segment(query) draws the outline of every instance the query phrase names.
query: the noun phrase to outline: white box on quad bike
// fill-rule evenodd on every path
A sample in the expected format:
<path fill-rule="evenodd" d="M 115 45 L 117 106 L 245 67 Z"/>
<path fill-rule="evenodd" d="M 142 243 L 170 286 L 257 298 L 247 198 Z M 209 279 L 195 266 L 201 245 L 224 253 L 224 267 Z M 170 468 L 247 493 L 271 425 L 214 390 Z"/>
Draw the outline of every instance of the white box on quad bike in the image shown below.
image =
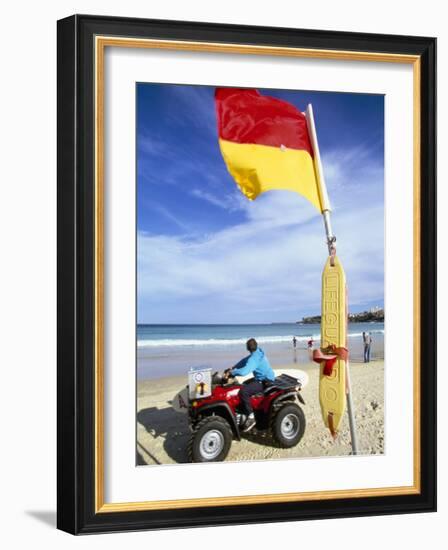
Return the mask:
<path fill-rule="evenodd" d="M 207 397 L 211 395 L 212 389 L 212 369 L 205 367 L 198 367 L 194 368 L 191 368 L 188 374 L 188 378 L 189 396 L 190 400 L 199 399 Z"/>

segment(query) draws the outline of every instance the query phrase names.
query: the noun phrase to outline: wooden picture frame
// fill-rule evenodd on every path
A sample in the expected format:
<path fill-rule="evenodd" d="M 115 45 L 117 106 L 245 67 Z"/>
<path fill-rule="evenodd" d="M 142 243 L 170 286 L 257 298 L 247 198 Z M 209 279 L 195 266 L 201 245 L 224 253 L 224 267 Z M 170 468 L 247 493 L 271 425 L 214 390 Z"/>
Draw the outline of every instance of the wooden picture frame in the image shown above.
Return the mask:
<path fill-rule="evenodd" d="M 75 15 L 58 22 L 58 507 L 57 518 L 58 528 L 73 534 L 330 518 L 434 511 L 436 507 L 436 139 L 436 40 L 432 38 L 257 27 Z M 346 61 L 375 61 L 410 64 L 413 68 L 414 126 L 414 371 L 414 482 L 411 486 L 307 493 L 152 502 L 149 494 L 146 502 L 109 503 L 104 500 L 104 334 L 103 253 L 105 244 L 103 206 L 105 193 L 103 161 L 104 125 L 104 50 L 109 47 L 136 48 L 156 48 L 160 50 L 301 57 Z"/>

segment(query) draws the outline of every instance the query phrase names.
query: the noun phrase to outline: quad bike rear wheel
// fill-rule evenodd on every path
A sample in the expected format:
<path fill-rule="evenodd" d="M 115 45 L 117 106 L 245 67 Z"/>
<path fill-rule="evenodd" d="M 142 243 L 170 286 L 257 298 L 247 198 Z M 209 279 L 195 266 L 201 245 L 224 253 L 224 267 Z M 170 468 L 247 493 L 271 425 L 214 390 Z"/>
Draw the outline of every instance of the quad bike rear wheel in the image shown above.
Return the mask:
<path fill-rule="evenodd" d="M 274 439 L 281 448 L 289 448 L 297 445 L 304 435 L 306 422 L 305 420 L 305 416 L 301 408 L 295 403 L 289 403 L 291 402 L 280 405 L 274 405 L 275 409 L 274 409 L 271 421 L 271 433 Z"/>
<path fill-rule="evenodd" d="M 224 461 L 229 451 L 233 437 L 231 429 L 228 423 L 224 418 L 217 416 L 207 416 L 197 423 L 191 436 L 189 444 L 189 457 L 192 462 L 203 462 Z"/>

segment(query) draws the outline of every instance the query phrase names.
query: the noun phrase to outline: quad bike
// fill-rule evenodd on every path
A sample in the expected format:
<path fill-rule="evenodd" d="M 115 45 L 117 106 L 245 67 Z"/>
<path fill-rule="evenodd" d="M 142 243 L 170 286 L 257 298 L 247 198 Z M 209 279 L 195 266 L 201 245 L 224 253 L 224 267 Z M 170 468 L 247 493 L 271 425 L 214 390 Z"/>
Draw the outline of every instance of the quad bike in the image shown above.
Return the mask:
<path fill-rule="evenodd" d="M 223 461 L 228 454 L 233 439 L 241 440 L 241 427 L 247 418 L 239 410 L 240 401 L 239 394 L 242 384 L 227 373 L 220 375 L 216 372 L 212 375 L 210 369 L 197 369 L 189 372 L 188 399 L 188 413 L 192 433 L 189 444 L 189 457 L 192 462 L 204 462 Z M 283 373 L 273 381 L 265 384 L 262 392 L 252 396 L 251 401 L 254 411 L 257 431 L 269 431 L 273 441 L 278 447 L 289 448 L 297 445 L 304 435 L 305 427 L 305 416 L 298 402 L 305 404 L 300 392 L 302 385 L 298 379 Z M 252 379 L 243 382 L 249 383 Z"/>

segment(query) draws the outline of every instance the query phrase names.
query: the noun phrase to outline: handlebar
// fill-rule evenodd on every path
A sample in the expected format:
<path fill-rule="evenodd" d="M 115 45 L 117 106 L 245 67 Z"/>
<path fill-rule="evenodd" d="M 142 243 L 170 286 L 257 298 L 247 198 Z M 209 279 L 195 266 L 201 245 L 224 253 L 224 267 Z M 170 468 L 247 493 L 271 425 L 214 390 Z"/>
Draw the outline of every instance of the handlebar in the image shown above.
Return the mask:
<path fill-rule="evenodd" d="M 231 369 L 227 369 L 225 370 L 224 371 L 222 377 L 223 382 L 227 382 L 229 379 L 233 379 L 236 377 L 232 374 Z"/>

